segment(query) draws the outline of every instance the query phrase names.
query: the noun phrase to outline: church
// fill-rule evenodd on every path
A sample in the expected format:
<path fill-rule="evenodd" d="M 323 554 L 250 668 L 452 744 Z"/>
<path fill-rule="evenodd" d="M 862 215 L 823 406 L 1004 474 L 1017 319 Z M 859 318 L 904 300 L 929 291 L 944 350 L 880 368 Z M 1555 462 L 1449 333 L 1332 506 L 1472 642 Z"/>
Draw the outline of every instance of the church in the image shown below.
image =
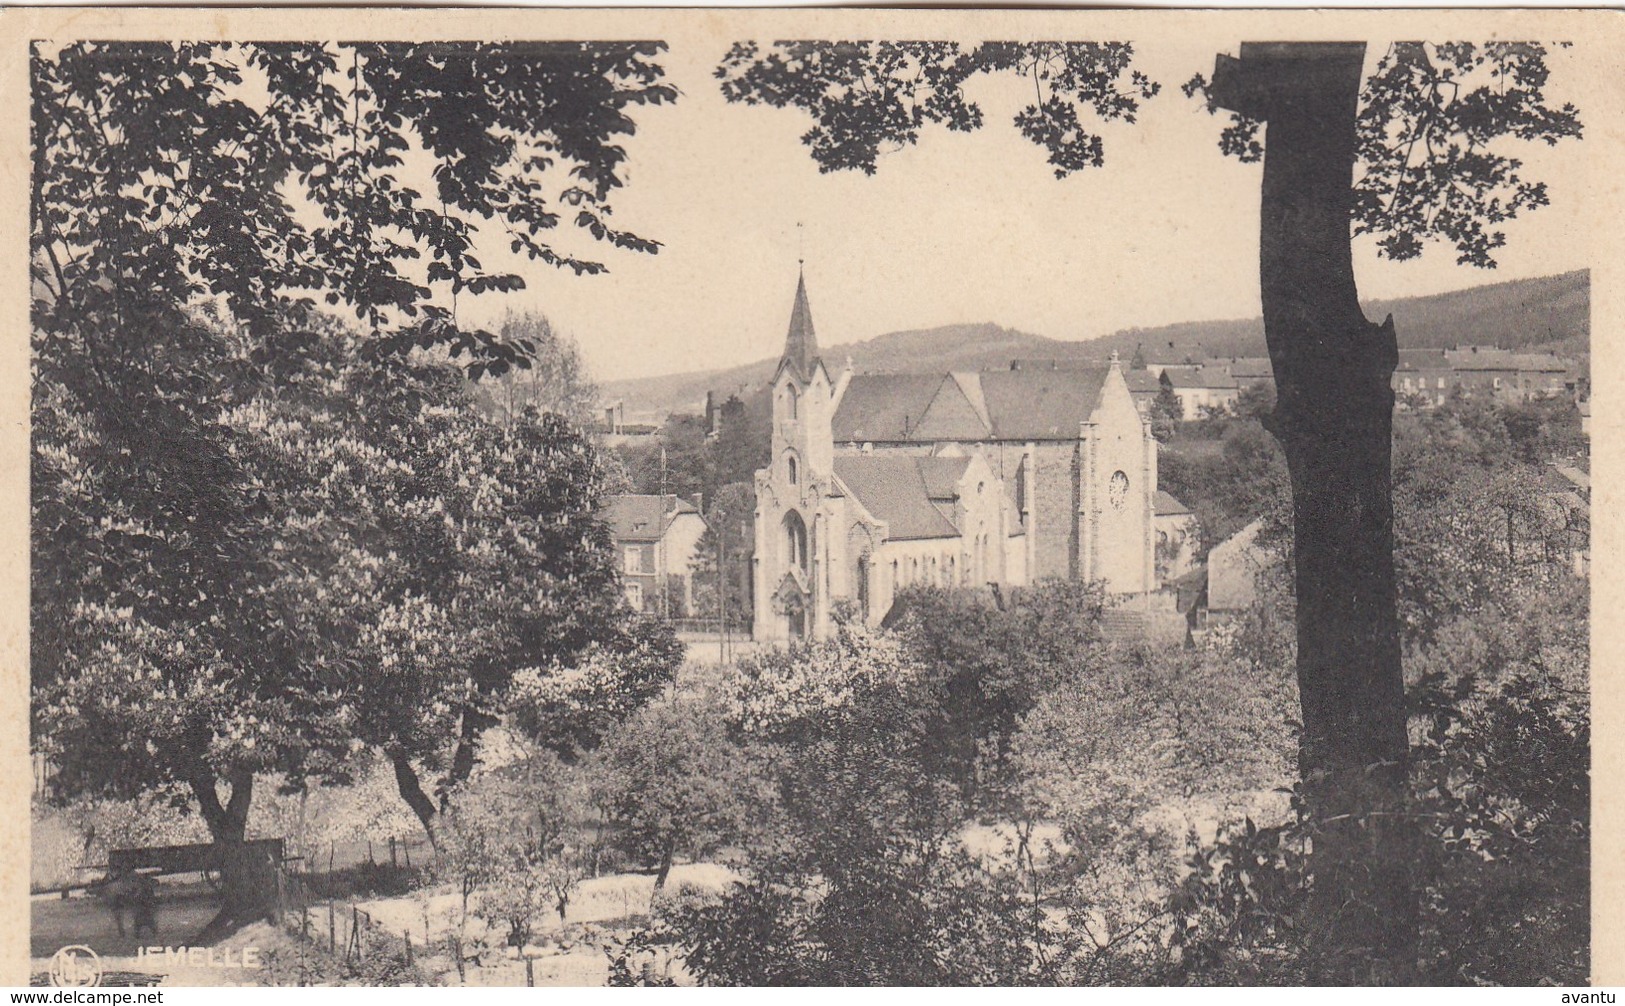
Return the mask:
<path fill-rule="evenodd" d="M 1135 405 L 1117 359 L 1102 368 L 1073 370 L 1015 364 L 1008 370 L 932 374 L 854 374 L 850 359 L 833 375 L 820 354 L 803 274 L 798 283 L 783 353 L 771 383 L 771 462 L 755 478 L 754 637 L 765 642 L 828 638 L 838 609 L 876 625 L 885 617 L 898 590 L 913 584 L 947 586 L 1020 586 L 1048 578 L 1100 580 L 1111 595 L 1142 598 L 1155 590 L 1156 443 Z"/>

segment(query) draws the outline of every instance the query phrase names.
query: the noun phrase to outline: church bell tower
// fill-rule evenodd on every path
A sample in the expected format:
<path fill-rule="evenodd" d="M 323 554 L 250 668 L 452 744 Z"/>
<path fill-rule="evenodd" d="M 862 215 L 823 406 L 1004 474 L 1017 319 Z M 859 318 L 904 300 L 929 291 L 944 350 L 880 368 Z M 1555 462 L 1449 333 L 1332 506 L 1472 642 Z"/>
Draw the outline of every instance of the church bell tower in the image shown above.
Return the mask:
<path fill-rule="evenodd" d="M 755 588 L 755 636 L 759 639 L 786 640 L 825 634 L 830 618 L 827 495 L 833 472 L 833 384 L 820 356 L 803 271 L 798 280 L 783 352 L 771 385 L 771 458 L 768 467 L 757 473 Z"/>

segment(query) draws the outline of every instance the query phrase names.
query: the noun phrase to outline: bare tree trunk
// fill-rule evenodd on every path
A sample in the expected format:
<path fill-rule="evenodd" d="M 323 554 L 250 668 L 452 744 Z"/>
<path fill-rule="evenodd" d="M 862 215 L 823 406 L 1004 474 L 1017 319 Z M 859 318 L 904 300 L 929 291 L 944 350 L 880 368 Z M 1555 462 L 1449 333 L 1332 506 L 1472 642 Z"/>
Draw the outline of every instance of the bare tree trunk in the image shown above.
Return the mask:
<path fill-rule="evenodd" d="M 454 752 L 450 769 L 437 790 L 442 811 L 448 809 L 451 791 L 457 786 L 470 778 L 475 767 L 478 742 L 483 731 L 497 723 L 496 718 L 471 708 L 465 708 L 462 714 L 459 739 Z"/>
<path fill-rule="evenodd" d="M 399 793 L 412 809 L 423 826 L 432 846 L 438 848 L 434 826 L 440 809 L 435 802 L 423 789 L 418 775 L 405 753 L 396 751 L 390 754 Z"/>
<path fill-rule="evenodd" d="M 1315 848 L 1316 891 L 1334 947 L 1353 949 L 1377 963 L 1368 980 L 1404 980 L 1414 968 L 1415 910 L 1408 877 L 1410 829 L 1402 824 L 1407 739 L 1393 554 L 1391 471 L 1393 391 L 1397 346 L 1391 318 L 1380 326 L 1367 321 L 1358 303 L 1349 237 L 1357 110 L 1364 44 L 1243 44 L 1240 60 L 1218 59 L 1211 94 L 1219 105 L 1267 123 L 1261 215 L 1261 292 L 1266 334 L 1277 390 L 1277 404 L 1268 426 L 1283 446 L 1292 482 L 1299 683 L 1303 717 L 1300 769 L 1324 828 Z"/>
<path fill-rule="evenodd" d="M 246 825 L 252 798 L 254 777 L 251 771 L 239 769 L 230 774 L 231 794 L 223 805 L 216 789 L 217 781 L 211 772 L 199 771 L 189 782 L 215 846 L 221 881 L 221 909 L 192 941 L 199 945 L 212 944 L 241 926 L 265 917 L 272 911 L 275 893 L 275 865 L 246 845 Z"/>
<path fill-rule="evenodd" d="M 667 838 L 664 844 L 654 883 L 654 891 L 657 895 L 663 888 L 669 876 L 673 863 L 675 848 L 675 839 Z"/>

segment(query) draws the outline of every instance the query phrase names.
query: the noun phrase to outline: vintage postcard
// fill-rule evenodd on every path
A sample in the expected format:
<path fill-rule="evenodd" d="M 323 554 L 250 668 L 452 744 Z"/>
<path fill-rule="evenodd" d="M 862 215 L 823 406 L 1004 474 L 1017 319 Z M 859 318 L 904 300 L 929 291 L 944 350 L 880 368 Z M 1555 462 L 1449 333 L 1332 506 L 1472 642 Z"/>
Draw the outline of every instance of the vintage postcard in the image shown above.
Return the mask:
<path fill-rule="evenodd" d="M 42 986 L 1545 985 L 1578 990 L 1621 979 L 1617 723 L 1619 638 L 1590 614 L 1615 609 L 1620 358 L 1625 20 L 1609 11 L 17 9 L 0 11 L 0 196 L 6 576 L 5 672 L 4 981 Z"/>

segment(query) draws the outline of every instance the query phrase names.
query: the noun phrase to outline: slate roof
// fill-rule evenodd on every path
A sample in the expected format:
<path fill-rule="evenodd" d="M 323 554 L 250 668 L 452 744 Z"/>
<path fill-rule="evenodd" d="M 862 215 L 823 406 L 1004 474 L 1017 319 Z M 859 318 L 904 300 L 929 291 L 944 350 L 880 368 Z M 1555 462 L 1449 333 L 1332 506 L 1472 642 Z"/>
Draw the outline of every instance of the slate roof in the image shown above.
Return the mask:
<path fill-rule="evenodd" d="M 1203 367 L 1189 370 L 1181 369 L 1168 369 L 1163 371 L 1163 377 L 1173 388 L 1234 389 L 1238 387 L 1235 377 L 1225 368 L 1210 369 Z"/>
<path fill-rule="evenodd" d="M 1272 379 L 1273 375 L 1272 363 L 1268 357 L 1237 357 L 1224 364 L 1238 381 L 1250 381 Z"/>
<path fill-rule="evenodd" d="M 1159 394 L 1162 386 L 1159 377 L 1147 370 L 1140 370 L 1130 369 L 1123 372 L 1124 379 L 1131 394 Z"/>
<path fill-rule="evenodd" d="M 833 440 L 838 443 L 925 441 L 1034 440 L 1073 439 L 1097 407 L 1107 371 L 1106 367 L 1071 370 L 1004 370 L 942 374 L 868 374 L 852 376 L 836 408 L 832 423 Z"/>
<path fill-rule="evenodd" d="M 610 497 L 606 503 L 604 518 L 610 529 L 612 537 L 617 541 L 652 542 L 661 538 L 676 516 L 683 514 L 699 514 L 698 509 L 691 503 L 675 495 L 655 495 L 625 494 Z"/>
<path fill-rule="evenodd" d="M 832 420 L 833 440 L 839 442 L 892 441 L 910 439 L 945 378 L 942 374 L 883 374 L 879 375 L 854 375 L 847 385 Z"/>
<path fill-rule="evenodd" d="M 1169 492 L 1159 489 L 1156 494 L 1155 501 L 1155 516 L 1173 516 L 1188 515 L 1193 512 Z"/>
<path fill-rule="evenodd" d="M 952 499 L 954 486 L 970 462 L 970 458 L 920 457 L 885 455 L 841 455 L 834 459 L 835 474 L 856 499 L 876 518 L 887 522 L 889 540 L 901 540 L 958 537 L 960 532 L 933 504 L 933 499 Z"/>
<path fill-rule="evenodd" d="M 799 278 L 787 334 L 785 348 L 780 365 L 790 365 L 802 381 L 810 380 L 814 367 L 820 363 L 819 350 L 806 290 L 805 278 L 803 273 Z"/>
<path fill-rule="evenodd" d="M 1024 440 L 1076 439 L 1081 423 L 1089 419 L 1099 404 L 1102 388 L 1108 371 L 1105 367 L 1058 371 L 989 371 L 980 373 L 979 377 L 995 439 Z"/>
<path fill-rule="evenodd" d="M 1398 354 L 1398 371 L 1449 369 L 1449 363 L 1443 350 L 1429 349 L 1399 349 Z"/>

